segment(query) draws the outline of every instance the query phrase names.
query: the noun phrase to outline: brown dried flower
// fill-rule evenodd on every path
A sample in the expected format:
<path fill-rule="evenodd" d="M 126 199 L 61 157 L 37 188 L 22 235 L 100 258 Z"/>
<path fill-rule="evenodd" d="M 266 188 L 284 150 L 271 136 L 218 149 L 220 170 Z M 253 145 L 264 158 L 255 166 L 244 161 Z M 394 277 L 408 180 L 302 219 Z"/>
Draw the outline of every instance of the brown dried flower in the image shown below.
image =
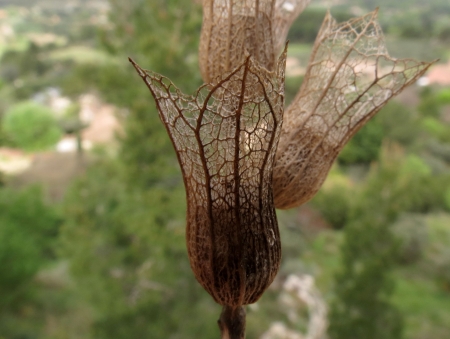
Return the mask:
<path fill-rule="evenodd" d="M 312 198 L 321 186 L 338 154 L 351 137 L 393 97 L 418 79 L 432 64 L 408 59 L 399 60 L 390 57 L 386 49 L 383 35 L 377 20 L 377 10 L 367 15 L 339 24 L 328 13 L 317 37 L 301 89 L 292 103 L 285 111 L 281 138 L 277 152 L 274 170 L 274 198 L 276 208 L 286 209 L 300 205 Z"/>
<path fill-rule="evenodd" d="M 217 78 L 241 65 L 247 56 L 251 55 L 259 64 L 271 72 L 274 68 L 277 55 L 285 44 L 286 37 L 291 24 L 311 0 L 203 0 L 203 23 L 200 42 L 199 60 L 202 77 L 206 83 L 212 82 Z"/>
<path fill-rule="evenodd" d="M 244 338 L 245 313 L 241 306 L 256 302 L 273 280 L 279 268 L 281 252 L 275 208 L 291 208 L 306 202 L 317 192 L 339 152 L 350 138 L 391 98 L 413 82 L 427 70 L 429 63 L 393 59 L 387 54 L 381 30 L 376 20 L 376 12 L 338 25 L 328 13 L 318 35 L 301 89 L 285 113 L 283 126 L 284 85 L 286 48 L 276 64 L 276 56 L 285 40 L 290 25 L 310 0 L 203 0 L 204 17 L 200 45 L 200 70 L 206 83 L 192 96 L 185 96 L 165 77 L 143 69 L 131 61 L 155 98 L 159 114 L 172 140 L 182 169 L 187 199 L 187 245 L 191 266 L 198 281 L 224 309 L 219 322 L 223 338 Z"/>
<path fill-rule="evenodd" d="M 272 168 L 281 128 L 284 100 L 284 75 L 286 51 L 280 57 L 276 72 L 270 72 L 248 57 L 237 69 L 223 75 L 215 84 L 203 85 L 194 96 L 183 95 L 167 78 L 141 68 L 132 61 L 134 66 L 149 88 L 156 102 L 159 114 L 173 142 L 182 170 L 186 191 L 188 209 L 187 218 L 187 245 L 191 266 L 197 279 L 218 303 L 235 309 L 239 306 L 255 302 L 274 279 L 280 264 L 280 239 L 272 195 Z"/>

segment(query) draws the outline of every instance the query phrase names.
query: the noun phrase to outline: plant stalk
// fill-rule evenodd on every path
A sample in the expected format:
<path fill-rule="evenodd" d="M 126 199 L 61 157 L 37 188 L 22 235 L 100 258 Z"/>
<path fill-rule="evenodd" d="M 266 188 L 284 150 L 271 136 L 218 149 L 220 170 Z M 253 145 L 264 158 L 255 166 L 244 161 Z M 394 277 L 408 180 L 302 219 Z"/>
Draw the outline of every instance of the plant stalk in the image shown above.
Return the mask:
<path fill-rule="evenodd" d="M 241 306 L 235 307 L 227 306 L 223 306 L 222 312 L 218 321 L 218 323 L 221 333 L 221 339 L 245 339 L 246 315 L 245 309 Z"/>

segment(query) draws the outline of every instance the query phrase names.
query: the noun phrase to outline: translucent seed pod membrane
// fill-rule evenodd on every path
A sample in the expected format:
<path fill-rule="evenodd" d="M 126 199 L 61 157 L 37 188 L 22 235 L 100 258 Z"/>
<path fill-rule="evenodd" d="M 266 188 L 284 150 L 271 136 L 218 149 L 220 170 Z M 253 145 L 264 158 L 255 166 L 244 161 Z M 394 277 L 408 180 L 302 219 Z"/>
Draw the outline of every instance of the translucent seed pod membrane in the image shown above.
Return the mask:
<path fill-rule="evenodd" d="M 272 173 L 276 150 L 280 136 L 284 101 L 284 75 L 286 56 L 285 50 L 279 59 L 275 72 L 270 72 L 251 57 L 244 59 L 243 63 L 230 72 L 224 74 L 213 83 L 200 87 L 194 96 L 184 95 L 165 77 L 141 68 L 131 60 L 134 66 L 147 85 L 156 102 L 160 117 L 166 128 L 174 145 L 183 174 L 187 200 L 187 228 L 186 233 L 188 253 L 192 269 L 198 281 L 220 305 L 235 307 L 255 302 L 273 280 L 279 268 L 281 255 L 279 234 L 273 201 L 272 184 Z"/>
<path fill-rule="evenodd" d="M 275 0 L 275 7 L 274 16 L 272 20 L 272 34 L 274 42 L 274 47 L 275 54 L 280 53 L 280 52 L 285 44 L 290 27 L 294 21 L 303 11 L 310 2 L 310 0 Z"/>
<path fill-rule="evenodd" d="M 298 206 L 306 202 L 314 196 L 321 186 L 338 154 L 353 135 L 392 98 L 423 75 L 431 64 L 408 59 L 394 59 L 388 55 L 383 35 L 377 20 L 377 11 L 367 15 L 339 24 L 328 13 L 318 34 L 300 91 L 285 112 L 282 132 L 274 169 L 274 197 L 276 208 L 286 209 Z"/>
<path fill-rule="evenodd" d="M 250 55 L 263 67 L 270 71 L 274 69 L 277 57 L 285 43 L 289 27 L 293 21 L 308 4 L 310 0 L 203 0 L 203 22 L 200 41 L 199 61 L 201 73 L 204 81 L 208 83 L 239 66 Z"/>

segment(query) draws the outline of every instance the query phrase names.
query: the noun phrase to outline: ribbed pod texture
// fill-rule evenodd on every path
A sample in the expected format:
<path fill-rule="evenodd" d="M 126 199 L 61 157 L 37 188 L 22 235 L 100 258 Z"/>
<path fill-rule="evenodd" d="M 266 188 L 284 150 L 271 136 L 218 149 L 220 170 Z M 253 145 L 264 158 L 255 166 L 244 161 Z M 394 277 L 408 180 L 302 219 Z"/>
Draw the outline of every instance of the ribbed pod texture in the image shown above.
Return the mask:
<path fill-rule="evenodd" d="M 218 303 L 229 306 L 238 306 L 255 302 L 273 280 L 279 268 L 281 255 L 280 239 L 273 202 L 272 185 L 272 169 L 281 129 L 284 100 L 284 76 L 286 51 L 281 55 L 276 71 L 270 72 L 249 58 L 231 72 L 226 73 L 214 83 L 202 86 L 194 96 L 183 95 L 168 79 L 134 65 L 154 96 L 161 119 L 166 127 L 176 150 L 182 170 L 186 191 L 188 210 L 186 236 L 189 259 L 196 278 Z"/>

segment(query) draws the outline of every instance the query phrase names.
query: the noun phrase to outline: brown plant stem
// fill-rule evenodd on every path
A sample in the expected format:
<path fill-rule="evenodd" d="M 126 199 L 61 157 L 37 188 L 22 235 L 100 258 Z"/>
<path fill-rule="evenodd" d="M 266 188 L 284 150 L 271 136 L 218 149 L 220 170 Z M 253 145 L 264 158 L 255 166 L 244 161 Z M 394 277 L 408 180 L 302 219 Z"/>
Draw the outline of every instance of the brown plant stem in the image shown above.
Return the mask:
<path fill-rule="evenodd" d="M 245 310 L 242 306 L 234 307 L 228 306 L 224 306 L 220 317 L 218 323 L 221 333 L 221 339 L 245 339 L 245 328 L 246 314 Z"/>

